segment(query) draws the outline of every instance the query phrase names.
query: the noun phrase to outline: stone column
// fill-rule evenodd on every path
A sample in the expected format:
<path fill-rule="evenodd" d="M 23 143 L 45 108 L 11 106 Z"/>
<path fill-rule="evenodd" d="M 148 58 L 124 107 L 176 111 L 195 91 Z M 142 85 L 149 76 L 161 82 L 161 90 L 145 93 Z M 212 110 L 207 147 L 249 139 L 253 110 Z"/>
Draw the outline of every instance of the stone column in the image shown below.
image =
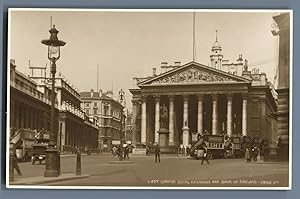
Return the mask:
<path fill-rule="evenodd" d="M 14 115 L 15 111 L 15 102 L 12 98 L 11 100 L 10 109 L 10 127 L 15 127 L 15 113 Z"/>
<path fill-rule="evenodd" d="M 227 97 L 227 133 L 230 137 L 232 134 L 232 97 L 233 96 L 229 95 Z"/>
<path fill-rule="evenodd" d="M 188 98 L 189 100 L 188 96 L 184 96 L 183 111 L 183 141 L 182 145 L 186 147 L 189 143 L 189 135 L 188 118 Z"/>
<path fill-rule="evenodd" d="M 156 145 L 159 141 L 159 134 L 158 132 L 160 128 L 160 96 L 154 96 L 155 98 L 155 133 L 154 131 L 155 139 L 154 141 Z"/>
<path fill-rule="evenodd" d="M 245 96 L 243 96 L 242 113 L 242 135 L 247 135 L 247 97 Z"/>
<path fill-rule="evenodd" d="M 24 129 L 28 128 L 28 120 L 29 116 L 28 118 L 28 112 L 27 105 L 25 105 L 24 108 L 24 124 L 23 128 L 26 128 Z"/>
<path fill-rule="evenodd" d="M 279 35 L 279 42 L 278 79 L 278 85 L 277 89 L 278 97 L 277 120 L 277 135 L 273 136 L 278 138 L 276 139 L 280 144 L 279 148 L 278 153 L 280 160 L 289 161 L 289 145 L 290 139 L 289 134 L 290 136 L 289 130 L 290 126 L 289 109 L 290 94 L 289 90 L 290 84 L 290 28 L 290 13 L 281 13 L 281 14 L 273 17 L 278 26 L 279 31 L 274 31 L 273 36 Z"/>
<path fill-rule="evenodd" d="M 174 96 L 169 96 L 169 133 L 170 131 L 169 138 L 169 145 L 174 145 Z"/>
<path fill-rule="evenodd" d="M 213 98 L 213 106 L 212 121 L 212 135 L 217 135 L 217 95 L 215 95 L 211 98 Z"/>
<path fill-rule="evenodd" d="M 24 112 L 25 114 L 25 112 L 23 104 L 21 102 L 20 107 L 20 111 L 19 109 L 20 113 L 20 123 L 19 128 L 24 128 L 25 120 Z"/>
<path fill-rule="evenodd" d="M 142 99 L 142 109 L 141 124 L 141 141 L 142 143 L 146 143 L 146 120 L 147 122 L 146 117 L 146 99 L 144 96 Z"/>
<path fill-rule="evenodd" d="M 202 133 L 203 131 L 203 95 L 199 95 L 197 96 L 198 102 L 198 111 L 197 126 L 197 131 L 198 133 Z"/>
<path fill-rule="evenodd" d="M 136 101 L 132 101 L 133 108 L 132 117 L 133 132 L 132 133 L 132 144 L 135 145 L 137 140 L 136 139 L 136 135 L 137 133 L 136 128 L 137 114 L 139 103 Z"/>
<path fill-rule="evenodd" d="M 61 117 L 60 120 L 61 125 L 60 126 L 61 130 L 60 128 L 60 134 L 61 132 L 60 137 L 60 148 L 61 152 L 64 152 L 64 149 L 63 151 L 65 144 L 66 146 L 66 122 L 65 117 Z"/>
<path fill-rule="evenodd" d="M 14 113 L 15 117 L 15 128 L 18 129 L 19 127 L 19 122 L 20 124 L 19 119 L 19 110 L 20 112 L 18 104 L 16 101 L 15 110 L 15 115 Z"/>
<path fill-rule="evenodd" d="M 30 122 L 29 123 L 29 127 L 30 129 L 34 129 L 34 124 L 33 113 L 32 108 L 30 108 L 29 117 Z"/>

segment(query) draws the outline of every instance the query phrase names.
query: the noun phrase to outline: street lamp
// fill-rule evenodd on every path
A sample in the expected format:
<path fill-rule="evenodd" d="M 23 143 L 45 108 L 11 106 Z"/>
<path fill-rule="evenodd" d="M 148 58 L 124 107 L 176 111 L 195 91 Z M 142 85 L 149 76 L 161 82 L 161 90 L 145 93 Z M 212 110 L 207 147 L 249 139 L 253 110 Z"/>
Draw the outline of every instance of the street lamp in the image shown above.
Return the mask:
<path fill-rule="evenodd" d="M 57 148 L 55 146 L 57 145 L 56 141 L 55 122 L 55 98 L 56 100 L 55 91 L 55 80 L 56 66 L 56 62 L 60 57 L 60 47 L 65 45 L 67 43 L 63 41 L 58 39 L 57 35 L 59 31 L 55 28 L 54 24 L 53 27 L 49 30 L 50 34 L 50 38 L 45 40 L 42 40 L 41 43 L 47 46 L 48 46 L 48 58 L 51 62 L 51 78 L 52 82 L 51 97 L 51 116 L 50 137 L 48 147 L 46 151 L 46 169 L 44 175 L 46 177 L 58 177 L 60 168 L 59 163 L 59 156 Z"/>
<path fill-rule="evenodd" d="M 123 106 L 122 104 L 125 92 L 121 89 L 119 92 L 120 101 L 122 108 L 121 107 L 120 123 L 120 151 L 119 149 L 120 153 L 119 160 L 121 161 L 123 158 L 123 123 L 124 113 Z"/>

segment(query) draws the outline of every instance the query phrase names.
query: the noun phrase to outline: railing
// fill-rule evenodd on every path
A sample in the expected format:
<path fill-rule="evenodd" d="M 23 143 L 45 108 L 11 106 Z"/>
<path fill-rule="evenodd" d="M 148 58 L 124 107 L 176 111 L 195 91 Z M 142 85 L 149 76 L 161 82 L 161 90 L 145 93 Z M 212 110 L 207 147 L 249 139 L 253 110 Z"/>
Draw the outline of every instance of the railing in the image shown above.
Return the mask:
<path fill-rule="evenodd" d="M 12 87 L 20 91 L 21 91 L 26 94 L 31 96 L 32 97 L 49 105 L 51 105 L 51 103 L 50 99 L 49 99 L 44 96 L 44 94 L 37 90 L 33 89 L 29 89 L 25 87 L 18 84 L 11 84 Z"/>
<path fill-rule="evenodd" d="M 61 106 L 60 109 L 60 110 L 67 111 L 74 114 L 75 115 L 81 118 L 82 119 L 84 119 L 84 112 L 82 110 L 75 107 L 69 103 L 65 101 L 63 101 Z"/>

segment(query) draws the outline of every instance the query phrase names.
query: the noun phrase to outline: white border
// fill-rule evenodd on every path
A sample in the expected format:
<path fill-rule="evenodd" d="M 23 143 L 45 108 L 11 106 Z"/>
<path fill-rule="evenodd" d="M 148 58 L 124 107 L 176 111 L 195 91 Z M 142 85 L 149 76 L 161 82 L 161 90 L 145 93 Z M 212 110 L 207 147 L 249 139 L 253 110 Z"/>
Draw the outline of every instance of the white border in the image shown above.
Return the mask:
<path fill-rule="evenodd" d="M 10 69 L 10 56 L 11 48 L 10 44 L 11 38 L 11 11 L 28 11 L 32 12 L 37 11 L 68 12 L 80 12 L 84 11 L 95 12 L 207 12 L 211 13 L 216 12 L 239 13 L 266 13 L 277 12 L 279 13 L 286 12 L 290 13 L 290 70 L 289 105 L 289 187 L 162 187 L 152 186 L 147 187 L 125 186 L 44 186 L 22 185 L 9 185 L 9 137 L 7 134 L 6 145 L 6 188 L 23 189 L 91 189 L 105 189 L 109 190 L 114 189 L 122 190 L 126 189 L 137 190 L 292 190 L 292 119 L 292 110 L 293 75 L 293 9 L 277 9 L 273 10 L 269 9 L 204 9 L 90 9 L 58 8 L 8 8 L 8 19 L 7 62 L 7 122 L 6 135 L 10 130 Z"/>

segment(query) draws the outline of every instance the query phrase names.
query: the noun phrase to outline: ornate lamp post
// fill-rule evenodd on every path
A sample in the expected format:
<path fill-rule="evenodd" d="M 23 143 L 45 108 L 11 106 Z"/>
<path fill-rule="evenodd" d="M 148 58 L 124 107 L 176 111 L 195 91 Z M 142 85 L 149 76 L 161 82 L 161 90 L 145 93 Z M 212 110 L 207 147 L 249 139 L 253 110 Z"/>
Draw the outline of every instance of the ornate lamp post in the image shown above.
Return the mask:
<path fill-rule="evenodd" d="M 51 116 L 50 137 L 48 147 L 46 151 L 46 169 L 44 175 L 46 177 L 58 177 L 60 168 L 59 163 L 59 157 L 58 150 L 56 147 L 57 144 L 56 141 L 57 132 L 55 132 L 55 99 L 56 99 L 55 92 L 55 80 L 56 66 L 56 62 L 60 57 L 60 47 L 65 45 L 67 43 L 63 41 L 58 39 L 57 35 L 59 31 L 55 28 L 54 24 L 53 27 L 49 30 L 50 34 L 50 38 L 45 40 L 42 40 L 41 43 L 47 46 L 48 46 L 48 58 L 51 62 L 51 79 L 52 83 L 51 96 Z"/>
<path fill-rule="evenodd" d="M 123 103 L 124 96 L 125 92 L 121 89 L 119 92 L 120 102 L 122 106 L 121 112 L 120 125 L 120 157 L 119 155 L 120 162 L 123 158 L 123 126 L 124 112 L 122 103 Z"/>

